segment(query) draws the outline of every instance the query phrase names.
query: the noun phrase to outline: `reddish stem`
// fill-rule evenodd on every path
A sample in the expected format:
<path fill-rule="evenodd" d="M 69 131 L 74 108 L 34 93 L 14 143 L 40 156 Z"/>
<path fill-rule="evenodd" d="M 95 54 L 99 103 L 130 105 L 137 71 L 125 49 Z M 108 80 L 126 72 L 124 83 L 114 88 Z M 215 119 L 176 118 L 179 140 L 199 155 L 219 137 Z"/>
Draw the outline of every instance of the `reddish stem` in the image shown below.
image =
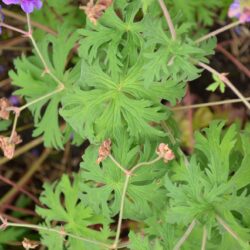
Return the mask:
<path fill-rule="evenodd" d="M 37 204 L 40 205 L 40 203 L 38 199 L 32 194 L 26 190 L 22 187 L 17 185 L 17 184 L 12 181 L 1 175 L 0 176 L 0 180 L 4 182 L 5 183 L 10 185 L 16 189 L 20 192 L 26 195 Z M 3 209 L 1 208 L 0 208 L 1 211 Z"/>
<path fill-rule="evenodd" d="M 249 78 L 250 78 L 250 70 L 245 66 L 235 57 L 220 45 L 218 43 L 216 49 L 220 52 L 224 54 L 231 62 L 235 64 L 235 66 Z"/>
<path fill-rule="evenodd" d="M 37 216 L 36 212 L 33 211 L 28 209 L 18 207 L 11 205 L 5 204 L 7 205 L 3 205 L 4 209 L 7 209 L 18 212 L 28 215 Z"/>

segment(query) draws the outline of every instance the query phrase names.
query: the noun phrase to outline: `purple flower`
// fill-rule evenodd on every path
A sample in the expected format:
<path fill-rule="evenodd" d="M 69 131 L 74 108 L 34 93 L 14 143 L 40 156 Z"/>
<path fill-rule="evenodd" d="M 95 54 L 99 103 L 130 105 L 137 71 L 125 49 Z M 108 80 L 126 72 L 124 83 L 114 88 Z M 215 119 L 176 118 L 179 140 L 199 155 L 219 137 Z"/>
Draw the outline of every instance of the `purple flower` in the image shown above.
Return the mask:
<path fill-rule="evenodd" d="M 234 1 L 230 6 L 229 10 L 228 11 L 228 16 L 230 17 L 234 17 L 238 18 L 241 22 L 250 22 L 250 5 L 246 0 L 245 2 L 238 0 L 234 0 Z"/>
<path fill-rule="evenodd" d="M 40 9 L 42 6 L 42 1 L 40 0 L 2 0 L 5 4 L 9 5 L 13 4 L 17 4 L 20 5 L 24 12 L 29 13 L 33 12 L 35 8 L 38 9 Z"/>
<path fill-rule="evenodd" d="M 20 99 L 16 96 L 11 96 L 9 99 L 10 103 L 14 106 L 18 106 L 20 103 Z"/>
<path fill-rule="evenodd" d="M 3 22 L 4 20 L 4 16 L 2 12 L 2 7 L 0 4 L 0 22 Z M 2 34 L 2 28 L 0 25 L 0 34 Z"/>

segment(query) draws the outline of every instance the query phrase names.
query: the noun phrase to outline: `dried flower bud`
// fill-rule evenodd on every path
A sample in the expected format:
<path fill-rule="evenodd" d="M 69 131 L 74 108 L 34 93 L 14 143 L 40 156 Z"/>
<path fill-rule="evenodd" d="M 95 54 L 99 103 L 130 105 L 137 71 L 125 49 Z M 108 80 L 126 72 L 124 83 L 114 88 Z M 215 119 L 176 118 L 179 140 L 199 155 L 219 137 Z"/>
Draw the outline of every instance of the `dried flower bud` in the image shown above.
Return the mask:
<path fill-rule="evenodd" d="M 104 160 L 105 158 L 106 160 L 106 157 L 110 155 L 111 147 L 111 141 L 112 140 L 108 139 L 104 141 L 99 148 L 97 162 L 98 164 Z"/>
<path fill-rule="evenodd" d="M 22 141 L 20 136 L 15 132 L 13 136 L 11 142 L 9 137 L 0 136 L 0 147 L 3 151 L 5 157 L 9 159 L 12 159 L 14 155 L 15 149 L 15 145 L 20 144 Z"/>
<path fill-rule="evenodd" d="M 90 0 L 87 5 L 86 7 L 79 7 L 84 10 L 87 16 L 91 22 L 95 25 L 97 24 L 97 20 L 102 16 L 104 11 L 112 4 L 112 0 L 99 0 L 95 5 L 93 1 L 94 0 Z"/>
<path fill-rule="evenodd" d="M 173 152 L 169 147 L 167 144 L 161 143 L 160 144 L 157 149 L 156 151 L 157 155 L 159 155 L 162 159 L 163 157 L 164 162 L 167 163 L 167 162 L 172 160 L 176 157 L 175 156 Z"/>
<path fill-rule="evenodd" d="M 22 240 L 22 245 L 26 250 L 33 249 L 37 248 L 39 246 L 39 242 L 30 240 L 26 238 L 24 238 L 23 242 Z"/>
<path fill-rule="evenodd" d="M 7 120 L 9 119 L 9 117 L 10 111 L 6 109 L 8 108 L 12 105 L 11 104 L 7 98 L 1 98 L 0 101 L 0 118 Z"/>

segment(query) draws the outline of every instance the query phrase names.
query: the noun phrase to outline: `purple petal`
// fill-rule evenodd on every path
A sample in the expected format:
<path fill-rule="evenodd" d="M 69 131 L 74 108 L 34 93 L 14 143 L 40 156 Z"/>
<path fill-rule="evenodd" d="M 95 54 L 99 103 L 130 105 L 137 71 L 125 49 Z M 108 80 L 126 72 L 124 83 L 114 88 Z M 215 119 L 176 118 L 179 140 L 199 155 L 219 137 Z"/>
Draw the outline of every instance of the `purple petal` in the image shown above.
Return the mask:
<path fill-rule="evenodd" d="M 229 17 L 235 17 L 239 18 L 241 14 L 241 7 L 239 2 L 236 2 L 232 3 L 229 9 L 228 14 Z"/>
<path fill-rule="evenodd" d="M 29 0 L 22 0 L 21 3 L 21 7 L 23 10 L 25 12 L 29 14 L 29 13 L 33 12 L 34 8 L 34 4 Z"/>
<path fill-rule="evenodd" d="M 33 5 L 34 3 L 35 8 L 40 9 L 42 6 L 42 1 L 40 0 L 33 0 Z"/>
<path fill-rule="evenodd" d="M 5 3 L 6 5 L 15 4 L 20 4 L 20 0 L 2 0 L 4 4 Z"/>

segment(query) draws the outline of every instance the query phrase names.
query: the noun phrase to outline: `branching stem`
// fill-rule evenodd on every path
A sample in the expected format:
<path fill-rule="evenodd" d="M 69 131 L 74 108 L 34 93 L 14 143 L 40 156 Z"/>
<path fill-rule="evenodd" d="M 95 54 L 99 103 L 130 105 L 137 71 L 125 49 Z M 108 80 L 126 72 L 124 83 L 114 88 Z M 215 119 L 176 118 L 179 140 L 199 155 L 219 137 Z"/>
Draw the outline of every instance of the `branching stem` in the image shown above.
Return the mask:
<path fill-rule="evenodd" d="M 205 225 L 203 228 L 203 232 L 202 241 L 201 250 L 206 250 L 207 235 L 207 230 Z"/>
<path fill-rule="evenodd" d="M 109 156 L 120 169 L 124 172 L 125 172 L 126 176 L 123 188 L 120 206 L 120 210 L 119 215 L 117 227 L 115 240 L 113 246 L 112 244 L 112 249 L 118 249 L 118 245 L 121 231 L 122 221 L 124 210 L 124 209 L 126 194 L 130 178 L 137 169 L 143 166 L 151 165 L 163 158 L 160 156 L 151 161 L 147 162 L 142 162 L 137 164 L 129 170 L 128 170 L 123 167 L 111 156 L 111 157 Z"/>
<path fill-rule="evenodd" d="M 44 231 L 55 233 L 63 236 L 67 236 L 72 238 L 75 239 L 90 243 L 96 245 L 98 245 L 104 247 L 108 249 L 110 249 L 111 246 L 102 242 L 97 241 L 82 237 L 70 233 L 64 232 L 63 232 L 59 230 L 52 228 L 45 227 L 36 225 L 29 224 L 13 223 L 7 222 L 7 227 L 15 227 L 28 228 L 28 229 Z"/>
<path fill-rule="evenodd" d="M 7 24 L 2 22 L 0 22 L 0 27 L 4 27 L 10 30 L 11 30 L 15 31 L 24 35 L 27 35 L 27 32 L 23 30 Z"/>
<path fill-rule="evenodd" d="M 122 196 L 121 198 L 120 209 L 118 223 L 117 227 L 115 240 L 113 245 L 112 248 L 116 250 L 118 245 L 121 231 L 122 221 L 124 209 L 125 201 L 126 194 L 129 182 L 131 175 L 127 174 L 125 180 L 123 188 Z"/>
<path fill-rule="evenodd" d="M 126 174 L 128 173 L 128 170 L 123 167 L 110 153 L 109 157 L 113 162 L 120 170 Z"/>
<path fill-rule="evenodd" d="M 174 250 L 180 250 L 181 245 L 182 246 L 189 236 L 194 228 L 196 224 L 196 222 L 194 219 L 187 229 L 181 238 L 177 243 L 173 249 Z"/>
<path fill-rule="evenodd" d="M 170 32 L 173 40 L 176 40 L 176 32 L 171 18 L 168 10 L 163 0 L 158 0 L 160 6 L 162 10 L 166 20 L 169 27 Z"/>
<path fill-rule="evenodd" d="M 236 21 L 234 22 L 229 24 L 225 26 L 210 33 L 200 38 L 195 41 L 196 43 L 200 43 L 201 42 L 217 35 L 223 32 L 236 26 L 237 26 L 243 22 L 239 21 Z"/>
<path fill-rule="evenodd" d="M 236 232 L 234 232 L 232 228 L 219 216 L 217 214 L 216 218 L 219 224 L 222 225 L 222 226 L 235 240 L 239 242 L 239 244 L 243 244 L 242 243 L 244 244 L 244 241 L 238 236 Z"/>
<path fill-rule="evenodd" d="M 225 75 L 220 73 L 208 65 L 201 62 L 198 62 L 197 65 L 205 69 L 211 73 L 217 76 L 237 95 L 249 110 L 250 110 L 250 104 L 246 99 L 241 93 Z"/>
<path fill-rule="evenodd" d="M 174 107 L 171 109 L 175 111 L 179 111 L 186 110 L 192 108 L 192 109 L 197 108 L 213 106 L 221 105 L 226 104 L 238 103 L 242 102 L 242 100 L 238 98 L 236 99 L 231 99 L 220 101 L 204 103 L 190 105 L 175 107 Z M 246 97 L 248 98 L 244 98 L 248 101 L 250 101 L 250 97 Z"/>

